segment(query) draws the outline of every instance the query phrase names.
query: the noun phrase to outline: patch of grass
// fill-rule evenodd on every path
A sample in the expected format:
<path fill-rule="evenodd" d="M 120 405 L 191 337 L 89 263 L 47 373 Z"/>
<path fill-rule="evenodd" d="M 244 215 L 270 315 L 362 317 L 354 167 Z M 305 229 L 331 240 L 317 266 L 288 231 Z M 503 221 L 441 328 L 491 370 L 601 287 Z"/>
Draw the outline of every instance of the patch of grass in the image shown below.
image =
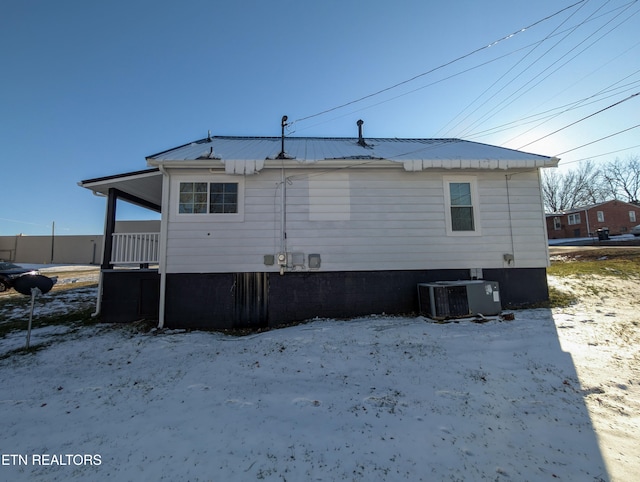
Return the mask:
<path fill-rule="evenodd" d="M 46 316 L 34 316 L 32 323 L 32 329 L 56 325 L 74 325 L 79 324 L 86 325 L 99 323 L 97 319 L 92 318 L 93 308 L 85 308 L 62 314 L 58 314 Z M 27 330 L 28 324 L 28 318 L 29 314 L 26 310 L 24 319 L 12 320 L 0 323 L 0 337 L 4 337 L 9 333 L 22 330 Z"/>
<path fill-rule="evenodd" d="M 549 301 L 547 307 L 552 308 L 565 308 L 577 303 L 579 300 L 576 296 L 571 293 L 564 291 L 558 289 L 550 286 L 549 289 Z"/>
<path fill-rule="evenodd" d="M 619 249 L 611 248 L 603 248 L 603 249 L 579 251 L 568 253 L 564 256 L 562 260 L 552 260 L 551 265 L 548 269 L 548 274 L 559 277 L 577 276 L 584 277 L 595 277 L 599 276 L 616 277 L 623 279 L 631 279 L 640 278 L 640 251 L 636 250 Z"/>
<path fill-rule="evenodd" d="M 27 349 L 26 347 L 22 347 L 14 349 L 0 355 L 0 360 L 8 359 L 16 355 L 26 355 L 35 353 L 49 346 L 49 343 L 42 343 L 38 344 L 33 344 Z"/>

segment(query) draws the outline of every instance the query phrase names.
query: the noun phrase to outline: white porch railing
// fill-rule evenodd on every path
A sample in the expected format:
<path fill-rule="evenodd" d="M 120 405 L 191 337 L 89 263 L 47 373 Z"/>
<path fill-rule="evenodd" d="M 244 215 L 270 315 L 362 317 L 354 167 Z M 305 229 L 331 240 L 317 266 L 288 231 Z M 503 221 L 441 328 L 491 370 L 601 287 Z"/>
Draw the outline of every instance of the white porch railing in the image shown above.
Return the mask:
<path fill-rule="evenodd" d="M 157 264 L 159 257 L 159 233 L 114 233 L 111 260 L 111 264 Z"/>

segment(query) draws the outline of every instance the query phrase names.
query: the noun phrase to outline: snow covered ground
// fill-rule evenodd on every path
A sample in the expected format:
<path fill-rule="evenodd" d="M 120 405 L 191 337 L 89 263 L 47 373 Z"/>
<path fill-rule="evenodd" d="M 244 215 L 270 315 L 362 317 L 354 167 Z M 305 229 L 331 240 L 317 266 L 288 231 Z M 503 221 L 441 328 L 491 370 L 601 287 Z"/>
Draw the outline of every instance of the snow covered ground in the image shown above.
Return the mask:
<path fill-rule="evenodd" d="M 549 239 L 548 242 L 550 246 L 563 245 L 575 245 L 594 244 L 598 243 L 598 237 L 581 237 L 579 238 L 567 238 Z M 622 235 L 613 235 L 610 237 L 610 241 L 625 242 L 633 241 L 638 238 L 631 234 L 624 234 Z M 605 240 L 604 242 L 605 246 L 607 243 Z"/>
<path fill-rule="evenodd" d="M 94 480 L 286 481 L 319 480 L 370 481 L 513 480 L 630 481 L 640 472 L 640 377 L 638 304 L 625 295 L 637 293 L 637 284 L 616 282 L 612 292 L 580 291 L 581 302 L 564 310 L 515 310 L 515 320 L 436 324 L 424 318 L 370 317 L 349 321 L 327 320 L 241 337 L 202 332 L 139 330 L 137 325 L 56 326 L 34 330 L 30 342 L 43 345 L 35 353 L 10 352 L 24 345 L 25 332 L 13 332 L 0 339 L 0 480 Z M 565 290 L 581 290 L 576 282 L 550 280 Z M 52 299 L 38 301 L 35 314 L 46 312 Z M 84 302 L 95 298 L 95 291 L 85 289 Z"/>

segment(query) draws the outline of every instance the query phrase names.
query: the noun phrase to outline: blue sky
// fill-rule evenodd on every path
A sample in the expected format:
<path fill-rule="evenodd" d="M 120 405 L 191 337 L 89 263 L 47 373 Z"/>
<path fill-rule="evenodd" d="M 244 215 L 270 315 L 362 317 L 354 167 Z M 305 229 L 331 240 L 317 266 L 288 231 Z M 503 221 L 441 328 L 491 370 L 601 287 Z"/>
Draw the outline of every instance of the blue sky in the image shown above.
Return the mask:
<path fill-rule="evenodd" d="M 12 0 L 4 3 L 0 20 L 0 112 L 2 123 L 0 134 L 3 198 L 0 214 L 0 235 L 50 234 L 54 221 L 56 234 L 99 234 L 103 230 L 105 201 L 77 186 L 77 181 L 147 168 L 144 157 L 206 136 L 209 129 L 213 135 L 279 135 L 282 114 L 293 121 L 288 133 L 295 136 L 356 136 L 356 120 L 363 118 L 365 137 L 458 137 L 562 158 L 561 166 L 574 167 L 581 158 L 602 162 L 640 154 L 640 94 L 640 68 L 640 3 L 636 0 L 517 0 L 385 1 L 326 0 L 315 2 L 296 0 L 181 1 L 141 0 L 82 1 Z M 119 208 L 119 219 L 148 218 L 148 214 L 125 206 Z M 345 104 L 350 105 L 315 115 Z"/>

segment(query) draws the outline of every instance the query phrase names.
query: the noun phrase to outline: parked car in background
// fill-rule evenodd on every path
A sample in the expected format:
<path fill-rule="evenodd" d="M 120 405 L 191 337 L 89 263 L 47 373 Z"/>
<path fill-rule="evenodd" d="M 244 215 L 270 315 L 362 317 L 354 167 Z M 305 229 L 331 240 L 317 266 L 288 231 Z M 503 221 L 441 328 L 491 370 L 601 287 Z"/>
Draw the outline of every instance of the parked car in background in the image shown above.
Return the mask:
<path fill-rule="evenodd" d="M 4 292 L 12 288 L 14 280 L 19 277 L 25 274 L 38 274 L 38 271 L 22 267 L 18 265 L 8 262 L 0 261 L 0 292 Z"/>
<path fill-rule="evenodd" d="M 629 232 L 635 236 L 640 236 L 640 225 L 638 225 L 634 227 Z"/>

